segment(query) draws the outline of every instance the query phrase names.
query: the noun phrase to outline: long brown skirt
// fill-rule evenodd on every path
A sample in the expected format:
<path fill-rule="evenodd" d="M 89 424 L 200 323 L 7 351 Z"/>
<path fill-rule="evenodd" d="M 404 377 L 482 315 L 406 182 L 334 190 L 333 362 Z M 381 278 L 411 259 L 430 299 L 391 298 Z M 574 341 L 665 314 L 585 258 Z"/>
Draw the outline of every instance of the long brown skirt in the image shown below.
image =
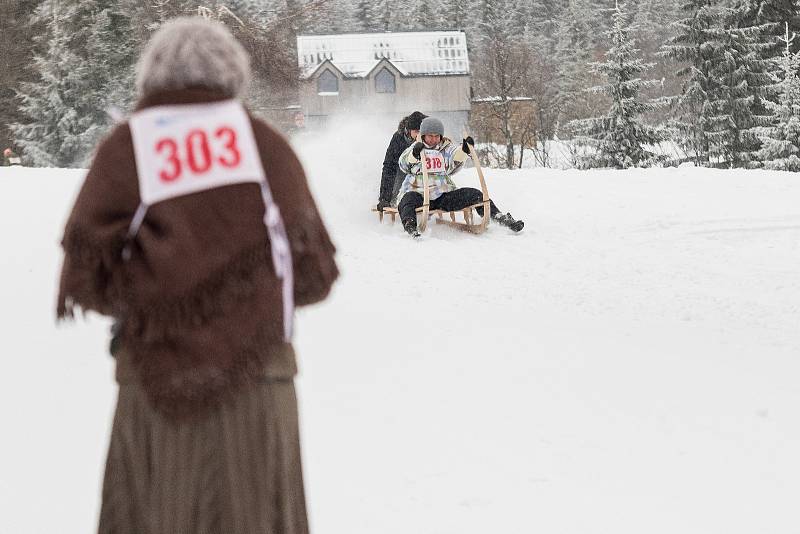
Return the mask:
<path fill-rule="evenodd" d="M 308 530 L 301 468 L 296 397 L 293 380 L 272 380 L 246 387 L 232 399 L 198 419 L 176 422 L 164 418 L 152 409 L 142 388 L 135 384 L 120 385 L 104 481 L 99 529 L 99 534 L 307 534 Z"/>

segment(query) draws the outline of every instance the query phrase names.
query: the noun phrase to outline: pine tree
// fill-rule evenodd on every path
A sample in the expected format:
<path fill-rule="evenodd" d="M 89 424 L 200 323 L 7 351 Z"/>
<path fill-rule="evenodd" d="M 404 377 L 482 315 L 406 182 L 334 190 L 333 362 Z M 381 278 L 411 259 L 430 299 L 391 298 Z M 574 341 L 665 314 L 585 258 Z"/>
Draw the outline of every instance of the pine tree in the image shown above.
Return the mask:
<path fill-rule="evenodd" d="M 40 33 L 41 29 L 28 23 L 29 17 L 27 2 L 21 0 L 5 1 L 0 23 L 0 73 L 0 102 L 4 102 L 0 109 L 0 150 L 10 147 L 21 153 L 21 147 L 17 147 L 14 143 L 10 125 L 26 118 L 18 109 L 20 102 L 17 98 L 17 92 L 23 83 L 36 80 L 33 61 L 37 44 L 34 36 Z"/>
<path fill-rule="evenodd" d="M 789 35 L 788 22 L 785 27 L 784 46 L 784 51 L 780 61 L 782 77 L 777 85 L 776 91 L 779 97 L 777 103 L 765 102 L 772 113 L 774 124 L 769 127 L 762 128 L 760 132 L 762 147 L 757 157 L 764 162 L 764 168 L 775 170 L 786 170 L 796 172 L 800 171 L 800 79 L 797 74 L 800 69 L 800 52 L 791 52 L 791 46 L 796 34 Z"/>
<path fill-rule="evenodd" d="M 98 124 L 105 125 L 109 122 L 106 113 L 116 111 L 130 111 L 133 105 L 135 94 L 135 65 L 138 47 L 135 41 L 130 18 L 112 2 L 97 2 L 94 10 L 88 15 L 88 22 L 80 22 L 86 25 L 86 39 L 84 47 L 84 59 L 89 65 L 90 76 L 95 90 L 93 103 L 85 100 L 82 105 L 94 107 L 97 111 L 95 119 Z"/>
<path fill-rule="evenodd" d="M 644 60 L 655 64 L 650 76 L 663 81 L 657 89 L 660 96 L 676 94 L 680 89 L 680 85 L 676 81 L 672 66 L 662 57 L 658 55 L 661 45 L 673 35 L 674 29 L 673 23 L 679 19 L 679 4 L 660 0 L 640 0 L 634 18 L 636 33 L 633 35 L 640 49 Z"/>
<path fill-rule="evenodd" d="M 568 3 L 566 0 L 533 0 L 528 3 L 528 8 L 524 13 L 526 16 L 526 25 L 529 32 L 534 32 L 540 37 L 554 42 L 557 25 L 561 12 L 565 9 Z"/>
<path fill-rule="evenodd" d="M 757 62 L 751 62 L 747 65 L 749 93 L 754 97 L 751 110 L 757 122 L 763 123 L 758 117 L 770 116 L 764 101 L 776 102 L 776 96 L 770 89 L 772 82 L 772 74 L 779 70 L 778 60 L 782 54 L 781 38 L 785 24 L 788 24 L 791 32 L 799 30 L 798 10 L 795 0 L 736 0 L 730 11 L 731 18 L 727 26 L 736 28 L 740 31 L 746 32 L 755 49 L 752 56 L 761 60 Z"/>
<path fill-rule="evenodd" d="M 788 23 L 790 32 L 795 33 L 800 30 L 800 12 L 797 5 L 797 0 L 736 0 L 733 7 L 737 13 L 738 25 L 742 27 L 762 26 L 760 33 L 764 41 L 773 44 L 769 49 L 769 57 L 779 57 L 782 52 L 781 38 L 784 32 L 784 25 Z M 796 45 L 792 50 L 797 50 Z"/>
<path fill-rule="evenodd" d="M 535 99 L 538 118 L 536 126 L 536 131 L 531 133 L 532 139 L 531 144 L 553 139 L 559 115 L 560 95 L 558 85 L 553 83 L 559 70 L 559 65 L 555 52 L 555 25 L 556 19 L 552 14 L 556 12 L 557 4 L 543 0 L 536 0 L 531 7 L 532 15 L 527 22 L 524 37 L 525 44 L 531 51 L 531 71 L 529 75 L 528 89 L 530 96 Z"/>
<path fill-rule="evenodd" d="M 696 165 L 709 166 L 711 146 L 709 135 L 713 125 L 713 112 L 711 102 L 715 98 L 720 86 L 712 72 L 712 68 L 724 52 L 716 29 L 719 24 L 720 14 L 715 4 L 716 0 L 687 0 L 681 8 L 686 18 L 676 22 L 677 34 L 665 43 L 659 55 L 676 61 L 683 65 L 677 72 L 676 76 L 685 78 L 681 94 L 673 99 L 674 118 L 671 125 L 678 132 L 678 141 L 694 160 Z"/>
<path fill-rule="evenodd" d="M 582 167 L 611 167 L 620 169 L 651 165 L 662 159 L 646 147 L 656 144 L 664 138 L 658 130 L 642 122 L 640 115 L 656 108 L 655 104 L 641 100 L 640 94 L 643 88 L 658 82 L 648 82 L 640 79 L 639 75 L 651 68 L 652 64 L 647 64 L 637 57 L 638 52 L 630 35 L 633 29 L 624 3 L 618 3 L 612 15 L 613 25 L 609 35 L 612 45 L 606 54 L 606 61 L 592 64 L 593 69 L 607 77 L 607 83 L 590 89 L 594 93 L 608 94 L 612 102 L 607 114 L 601 117 L 576 121 L 576 129 L 583 134 L 578 140 L 595 150 L 581 159 Z"/>
<path fill-rule="evenodd" d="M 357 14 L 352 4 L 351 0 L 327 0 L 318 6 L 308 5 L 304 6 L 303 19 L 306 21 L 307 27 L 302 28 L 301 33 L 335 34 L 352 32 L 357 30 L 359 25 L 357 18 Z"/>
<path fill-rule="evenodd" d="M 513 43 L 519 42 L 524 32 L 523 10 L 518 0 L 483 0 L 480 10 L 475 11 L 481 14 L 477 29 L 481 32 L 480 41 L 485 44 L 494 41 Z"/>
<path fill-rule="evenodd" d="M 22 103 L 20 107 L 30 122 L 13 124 L 12 128 L 17 139 L 17 143 L 22 146 L 29 161 L 36 166 L 47 166 L 56 167 L 73 165 L 76 155 L 68 150 L 63 150 L 65 137 L 73 135 L 76 129 L 69 117 L 75 117 L 74 111 L 70 110 L 63 100 L 72 98 L 72 87 L 80 87 L 81 81 L 80 61 L 68 47 L 69 37 L 57 22 L 59 13 L 54 11 L 52 20 L 45 22 L 50 34 L 45 55 L 34 57 L 34 64 L 41 81 L 23 84 L 20 96 Z"/>
<path fill-rule="evenodd" d="M 763 27 L 742 27 L 738 18 L 739 12 L 733 8 L 725 8 L 722 12 L 723 25 L 715 30 L 716 38 L 723 52 L 715 57 L 711 67 L 711 74 L 718 82 L 718 89 L 710 99 L 711 111 L 711 126 L 708 132 L 710 156 L 716 160 L 716 165 L 730 168 L 759 166 L 755 156 L 760 148 L 760 141 L 757 135 L 757 128 L 769 125 L 770 118 L 763 103 L 764 91 L 769 82 L 769 60 L 765 60 L 764 56 L 769 45 L 759 40 Z"/>
<path fill-rule="evenodd" d="M 596 83 L 589 66 L 594 59 L 589 36 L 592 32 L 589 24 L 585 17 L 588 8 L 586 0 L 569 0 L 556 23 L 554 54 L 557 66 L 555 83 L 558 93 L 559 123 L 565 124 L 575 119 L 586 118 L 596 112 L 591 97 L 585 90 Z"/>
<path fill-rule="evenodd" d="M 407 29 L 418 31 L 433 31 L 447 29 L 449 24 L 445 10 L 449 10 L 447 4 L 432 2 L 425 0 L 409 0 L 408 9 L 404 15 L 407 19 L 409 25 Z"/>
<path fill-rule="evenodd" d="M 277 17 L 278 9 L 275 3 L 270 3 L 257 0 L 224 0 L 221 5 L 228 9 L 238 17 L 244 20 L 252 21 L 253 23 L 264 24 Z"/>
<path fill-rule="evenodd" d="M 612 46 L 611 38 L 613 27 L 613 13 L 615 12 L 617 3 L 616 0 L 591 0 L 593 1 L 583 3 L 580 16 L 587 22 L 592 30 L 588 35 L 590 45 L 593 51 L 600 52 L 607 50 Z"/>
<path fill-rule="evenodd" d="M 356 21 L 358 22 L 360 31 L 375 32 L 391 31 L 390 21 L 391 7 L 388 0 L 360 0 L 356 7 Z"/>
<path fill-rule="evenodd" d="M 473 85 L 476 96 L 491 99 L 490 113 L 505 142 L 506 150 L 505 166 L 513 169 L 515 162 L 515 147 L 519 141 L 512 126 L 514 111 L 513 98 L 527 96 L 527 86 L 531 65 L 531 52 L 524 39 L 524 29 L 521 22 L 520 7 L 515 0 L 485 0 L 481 9 L 480 38 L 476 47 L 476 58 L 473 64 L 477 65 Z"/>
<path fill-rule="evenodd" d="M 40 5 L 33 20 L 44 22 L 48 37 L 45 53 L 34 60 L 40 80 L 23 85 L 20 96 L 23 102 L 21 107 L 28 119 L 28 123 L 19 123 L 12 126 L 18 140 L 33 163 L 42 166 L 70 167 L 84 165 L 92 149 L 112 121 L 105 112 L 112 106 L 121 107 L 131 100 L 133 52 L 127 44 L 128 21 L 114 9 L 111 1 L 88 1 L 75 4 L 45 2 Z"/>

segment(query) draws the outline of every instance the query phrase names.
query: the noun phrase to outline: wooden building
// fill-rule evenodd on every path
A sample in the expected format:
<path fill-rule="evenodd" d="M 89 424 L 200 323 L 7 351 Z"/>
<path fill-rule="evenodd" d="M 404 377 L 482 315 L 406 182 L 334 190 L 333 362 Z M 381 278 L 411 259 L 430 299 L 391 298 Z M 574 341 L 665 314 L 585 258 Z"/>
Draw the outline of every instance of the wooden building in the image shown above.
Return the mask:
<path fill-rule="evenodd" d="M 497 97 L 472 98 L 472 108 L 470 126 L 475 135 L 484 142 L 507 144 L 512 137 L 514 144 L 525 144 L 540 135 L 542 126 L 539 120 L 539 110 L 536 100 L 531 97 L 512 97 L 504 99 Z"/>
<path fill-rule="evenodd" d="M 456 138 L 460 137 L 463 126 L 467 123 L 470 109 L 470 74 L 465 33 L 458 31 L 440 31 L 436 32 L 407 32 L 333 35 L 302 35 L 297 38 L 298 61 L 301 72 L 299 99 L 306 125 L 311 128 L 319 126 L 340 115 L 396 125 L 400 118 L 415 110 L 441 118 L 445 124 L 446 135 Z"/>

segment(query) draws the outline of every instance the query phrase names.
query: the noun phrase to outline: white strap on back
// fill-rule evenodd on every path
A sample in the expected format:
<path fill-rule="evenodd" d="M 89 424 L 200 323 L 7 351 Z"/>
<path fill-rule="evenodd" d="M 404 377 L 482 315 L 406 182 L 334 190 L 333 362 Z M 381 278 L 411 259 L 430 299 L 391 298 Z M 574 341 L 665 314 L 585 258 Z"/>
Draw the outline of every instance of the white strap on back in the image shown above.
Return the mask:
<path fill-rule="evenodd" d="M 264 181 L 261 186 L 262 196 L 265 206 L 264 222 L 269 234 L 273 264 L 277 277 L 282 280 L 284 329 L 284 338 L 287 342 L 291 339 L 293 332 L 294 298 L 293 268 L 290 245 L 281 215 L 278 206 L 274 203 L 268 183 Z"/>
<path fill-rule="evenodd" d="M 126 238 L 126 243 L 122 251 L 122 257 L 124 261 L 130 260 L 131 254 L 131 245 L 141 226 L 147 211 L 147 205 L 143 203 L 140 203 L 131 221 Z"/>

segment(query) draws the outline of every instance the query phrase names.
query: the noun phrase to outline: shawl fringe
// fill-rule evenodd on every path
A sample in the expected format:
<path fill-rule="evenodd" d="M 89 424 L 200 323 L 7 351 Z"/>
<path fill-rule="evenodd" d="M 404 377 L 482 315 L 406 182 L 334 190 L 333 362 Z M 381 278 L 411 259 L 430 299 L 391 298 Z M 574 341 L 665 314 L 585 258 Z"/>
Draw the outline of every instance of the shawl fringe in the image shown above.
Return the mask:
<path fill-rule="evenodd" d="M 121 287 L 120 280 L 113 280 L 108 273 L 119 272 L 113 267 L 121 262 L 121 255 L 124 244 L 124 238 L 103 239 L 80 227 L 72 227 L 65 235 L 61 243 L 65 253 L 65 263 L 62 269 L 57 306 L 57 320 L 74 319 L 76 308 L 81 307 L 84 311 L 93 310 L 106 314 L 113 314 L 113 303 L 119 301 Z"/>
<path fill-rule="evenodd" d="M 223 403 L 247 385 L 268 379 L 279 380 L 291 380 L 297 372 L 294 352 L 290 344 L 278 344 L 267 334 L 258 334 L 245 342 L 237 353 L 233 355 L 228 366 L 223 368 L 210 361 L 198 366 L 197 362 L 187 360 L 178 368 L 170 369 L 167 373 L 162 367 L 165 358 L 172 356 L 171 362 L 175 363 L 173 351 L 169 350 L 165 353 L 157 349 L 151 349 L 146 352 L 135 351 L 136 357 L 132 361 L 137 376 L 155 409 L 166 417 L 173 420 L 184 420 L 199 416 Z"/>
<path fill-rule="evenodd" d="M 149 302 L 139 303 L 134 295 L 130 295 L 126 298 L 127 306 L 123 314 L 124 328 L 127 337 L 134 336 L 146 343 L 168 339 L 188 329 L 201 327 L 216 317 L 233 309 L 242 301 L 252 297 L 255 293 L 260 282 L 258 274 L 265 269 L 275 272 L 271 262 L 271 255 L 266 240 L 246 247 L 229 261 L 188 292 L 176 298 L 168 299 L 155 299 Z"/>
<path fill-rule="evenodd" d="M 80 228 L 73 228 L 62 242 L 69 264 L 63 270 L 57 308 L 58 319 L 73 318 L 78 307 L 116 316 L 124 320 L 126 334 L 138 336 L 145 342 L 164 340 L 179 329 L 199 327 L 254 294 L 258 283 L 256 273 L 262 268 L 273 270 L 267 241 L 249 245 L 189 291 L 178 297 L 170 299 L 159 298 L 148 302 L 139 302 L 130 274 L 122 265 L 121 255 L 125 240 L 119 239 L 110 244 L 92 236 Z M 117 273 L 113 280 L 107 273 Z"/>

